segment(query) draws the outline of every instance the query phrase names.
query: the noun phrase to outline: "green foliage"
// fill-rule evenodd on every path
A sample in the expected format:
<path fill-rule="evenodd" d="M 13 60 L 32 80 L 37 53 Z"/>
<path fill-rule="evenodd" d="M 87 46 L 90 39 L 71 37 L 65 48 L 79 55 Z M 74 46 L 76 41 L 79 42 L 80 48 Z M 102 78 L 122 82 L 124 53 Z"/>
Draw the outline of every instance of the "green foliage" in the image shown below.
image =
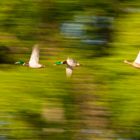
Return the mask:
<path fill-rule="evenodd" d="M 140 42 L 139 40 L 140 28 L 140 21 L 139 19 L 140 13 L 129 13 L 131 14 L 127 14 L 122 17 L 120 17 L 120 20 L 119 18 L 116 26 L 117 26 L 117 30 L 119 35 L 117 35 L 117 39 L 118 37 L 117 41 L 126 45 L 137 46 L 139 46 Z"/>
<path fill-rule="evenodd" d="M 0 119 L 0 127 L 1 135 L 5 135 L 10 139 L 34 139 L 32 140 L 41 139 L 60 139 L 62 140 L 83 139 L 87 138 L 87 134 L 81 134 L 81 128 L 95 128 L 96 121 L 103 126 L 99 129 L 103 129 L 106 133 L 106 128 L 110 128 L 113 133 L 125 137 L 140 139 L 140 122 L 139 118 L 140 114 L 139 107 L 140 107 L 139 84 L 139 70 L 123 64 L 123 59 L 134 59 L 138 53 L 140 43 L 139 38 L 140 27 L 139 13 L 135 12 L 121 15 L 120 12 L 124 10 L 128 6 L 133 6 L 135 7 L 140 4 L 138 0 L 132 2 L 124 0 L 122 1 L 104 1 L 100 0 L 96 1 L 90 0 L 49 0 L 14 0 L 10 1 L 6 0 L 0 0 L 0 7 L 0 63 L 5 63 L 0 65 L 0 78 L 1 76 L 0 88 L 1 95 L 0 102 L 0 108 L 1 112 Z M 58 32 L 60 23 L 73 18 L 75 14 L 96 15 L 101 15 L 103 16 L 112 15 L 116 17 L 114 26 L 116 33 L 111 35 L 113 36 L 114 42 L 109 44 L 113 48 L 110 56 L 95 57 L 100 48 L 97 46 L 82 45 L 78 40 L 63 40 Z M 28 48 L 31 47 L 34 42 L 42 42 L 42 49 L 46 50 L 42 53 L 41 62 L 45 64 L 47 68 L 41 69 L 31 69 L 27 67 L 5 64 L 13 61 L 14 57 L 22 59 L 29 59 L 29 52 Z M 54 62 L 64 60 L 69 56 L 70 56 L 78 59 L 83 65 L 75 70 L 72 79 L 65 79 L 65 66 L 53 66 Z M 93 107 L 102 108 L 107 108 L 109 114 L 96 114 L 95 111 L 88 109 Z M 19 54 L 10 55 L 9 51 L 17 51 L 14 47 L 21 49 L 25 48 L 27 50 Z M 100 118 L 106 119 L 110 125 L 103 124 L 105 122 L 100 122 Z M 93 34 L 90 24 L 87 28 L 87 32 Z M 94 29 L 93 32 L 94 32 L 98 29 Z M 118 17 L 115 15 L 120 14 Z M 104 47 L 104 50 L 108 52 Z M 91 136 L 88 135 L 92 140 Z M 79 132 L 75 130 L 76 128 Z"/>

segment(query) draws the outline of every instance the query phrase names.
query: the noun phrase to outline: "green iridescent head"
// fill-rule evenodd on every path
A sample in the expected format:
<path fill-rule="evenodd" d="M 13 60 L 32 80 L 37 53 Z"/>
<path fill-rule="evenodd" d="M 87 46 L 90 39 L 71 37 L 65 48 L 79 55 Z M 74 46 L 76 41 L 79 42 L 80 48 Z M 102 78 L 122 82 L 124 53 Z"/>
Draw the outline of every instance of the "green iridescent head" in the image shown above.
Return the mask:
<path fill-rule="evenodd" d="M 57 65 L 60 65 L 64 63 L 60 61 L 58 61 L 54 63 Z"/>
<path fill-rule="evenodd" d="M 26 63 L 24 61 L 20 60 L 16 62 L 15 63 L 15 64 L 24 65 Z"/>

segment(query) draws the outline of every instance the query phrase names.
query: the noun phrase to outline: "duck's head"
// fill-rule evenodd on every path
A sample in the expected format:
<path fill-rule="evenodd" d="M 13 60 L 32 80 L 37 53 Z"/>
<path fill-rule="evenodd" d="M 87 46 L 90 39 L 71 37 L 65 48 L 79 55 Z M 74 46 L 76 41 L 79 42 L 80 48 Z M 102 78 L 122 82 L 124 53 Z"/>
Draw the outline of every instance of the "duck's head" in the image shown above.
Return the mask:
<path fill-rule="evenodd" d="M 21 60 L 18 60 L 20 61 L 15 62 L 15 64 L 20 65 L 25 65 L 25 62 Z"/>
<path fill-rule="evenodd" d="M 60 65 L 64 63 L 62 61 L 58 61 L 53 64 L 55 65 Z"/>

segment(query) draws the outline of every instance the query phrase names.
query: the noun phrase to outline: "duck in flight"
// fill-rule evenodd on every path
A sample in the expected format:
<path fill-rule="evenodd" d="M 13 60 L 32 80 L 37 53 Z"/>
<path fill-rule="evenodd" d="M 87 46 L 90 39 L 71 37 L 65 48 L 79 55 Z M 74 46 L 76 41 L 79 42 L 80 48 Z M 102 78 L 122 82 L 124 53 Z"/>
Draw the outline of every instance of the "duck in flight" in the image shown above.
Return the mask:
<path fill-rule="evenodd" d="M 33 48 L 32 51 L 29 62 L 27 63 L 23 62 L 25 61 L 20 60 L 14 63 L 17 64 L 18 64 L 26 66 L 33 68 L 41 68 L 45 66 L 41 64 L 39 64 L 39 47 L 37 43 Z"/>
<path fill-rule="evenodd" d="M 68 58 L 64 61 L 59 61 L 55 62 L 55 66 L 56 65 L 66 64 L 66 75 L 67 77 L 71 77 L 73 72 L 73 69 L 78 66 L 80 66 L 80 64 L 78 62 L 71 58 Z"/>
<path fill-rule="evenodd" d="M 136 58 L 133 62 L 127 61 L 129 60 L 124 60 L 124 63 L 128 64 L 134 66 L 132 67 L 140 68 L 140 50 Z"/>

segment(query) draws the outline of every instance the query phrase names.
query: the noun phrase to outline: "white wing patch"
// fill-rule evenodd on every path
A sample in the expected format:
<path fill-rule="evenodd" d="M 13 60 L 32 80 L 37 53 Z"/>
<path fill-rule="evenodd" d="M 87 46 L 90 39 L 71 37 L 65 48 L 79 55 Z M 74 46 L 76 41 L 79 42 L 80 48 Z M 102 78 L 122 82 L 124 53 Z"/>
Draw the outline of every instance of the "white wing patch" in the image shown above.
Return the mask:
<path fill-rule="evenodd" d="M 73 70 L 72 69 L 71 67 L 66 67 L 66 75 L 67 77 L 71 77 L 72 75 Z"/>
<path fill-rule="evenodd" d="M 37 43 L 33 48 L 29 62 L 29 66 L 35 68 L 39 67 L 40 66 L 39 61 L 39 48 Z"/>
<path fill-rule="evenodd" d="M 138 64 L 140 64 L 140 50 L 134 62 Z"/>

